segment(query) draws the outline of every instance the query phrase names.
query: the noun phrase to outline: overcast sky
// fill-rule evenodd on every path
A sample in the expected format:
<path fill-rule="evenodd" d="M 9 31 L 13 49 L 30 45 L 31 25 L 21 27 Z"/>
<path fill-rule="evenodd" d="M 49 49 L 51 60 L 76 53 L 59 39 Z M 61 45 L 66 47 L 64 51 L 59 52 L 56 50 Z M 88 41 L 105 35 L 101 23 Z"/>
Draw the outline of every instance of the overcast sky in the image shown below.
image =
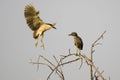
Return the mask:
<path fill-rule="evenodd" d="M 46 68 L 42 67 L 41 66 L 39 71 L 36 71 L 36 65 L 33 65 L 29 64 L 29 59 L 37 60 L 37 56 L 40 54 L 50 58 L 54 55 L 58 56 L 64 54 L 65 56 L 68 52 L 68 49 L 71 49 L 72 52 L 76 52 L 75 47 L 73 43 L 73 38 L 68 36 L 69 33 L 73 32 L 73 31 L 78 33 L 78 35 L 82 38 L 84 43 L 84 47 L 82 51 L 85 55 L 89 57 L 90 53 L 90 47 L 93 41 L 97 39 L 100 35 L 100 34 L 106 30 L 108 32 L 104 35 L 104 39 L 99 42 L 103 44 L 101 46 L 97 46 L 95 49 L 94 59 L 94 63 L 98 66 L 100 71 L 101 71 L 105 70 L 103 74 L 105 78 L 111 77 L 111 80 L 120 80 L 120 62 L 119 64 L 120 58 L 120 24 L 120 1 L 118 0 L 0 0 L 0 22 L 1 26 L 0 33 L 0 80 L 41 80 L 45 80 L 45 76 L 49 74 L 49 70 Z M 45 45 L 45 50 L 43 50 L 40 46 L 40 39 L 37 49 L 35 46 L 35 40 L 33 39 L 32 32 L 28 27 L 25 20 L 24 15 L 24 10 L 25 6 L 30 3 L 33 3 L 36 9 L 40 11 L 41 18 L 46 22 L 51 23 L 57 22 L 57 26 L 56 24 L 57 31 L 53 29 L 45 33 L 44 41 Z M 68 65 L 64 66 L 64 68 L 65 80 L 88 80 L 90 79 L 89 72 L 89 68 L 86 64 L 86 63 L 82 66 L 81 70 L 78 70 L 79 66 L 79 63 L 75 63 Z M 52 79 L 55 80 L 60 80 L 57 75 Z"/>

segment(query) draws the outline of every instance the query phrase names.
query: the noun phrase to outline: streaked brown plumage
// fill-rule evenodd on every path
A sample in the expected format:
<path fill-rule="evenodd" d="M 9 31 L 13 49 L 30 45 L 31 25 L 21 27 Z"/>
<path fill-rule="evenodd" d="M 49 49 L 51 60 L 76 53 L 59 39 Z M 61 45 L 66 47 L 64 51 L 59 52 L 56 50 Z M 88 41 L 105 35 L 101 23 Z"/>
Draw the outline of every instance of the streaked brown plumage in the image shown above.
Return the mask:
<path fill-rule="evenodd" d="M 76 32 L 71 32 L 73 33 L 69 34 L 69 36 L 73 36 L 74 38 L 74 42 L 75 46 L 79 49 L 79 51 L 83 49 L 83 43 L 82 39 L 78 36 Z"/>
<path fill-rule="evenodd" d="M 44 32 L 52 28 L 57 29 L 54 27 L 56 23 L 51 24 L 49 23 L 45 23 L 39 16 L 39 11 L 36 11 L 33 5 L 34 4 L 30 4 L 26 6 L 25 5 L 24 15 L 27 23 L 29 27 L 33 32 L 33 36 L 36 40 L 36 45 L 35 43 L 36 47 L 38 43 L 38 37 L 41 36 L 42 36 L 41 41 L 41 43 L 44 35 Z"/>

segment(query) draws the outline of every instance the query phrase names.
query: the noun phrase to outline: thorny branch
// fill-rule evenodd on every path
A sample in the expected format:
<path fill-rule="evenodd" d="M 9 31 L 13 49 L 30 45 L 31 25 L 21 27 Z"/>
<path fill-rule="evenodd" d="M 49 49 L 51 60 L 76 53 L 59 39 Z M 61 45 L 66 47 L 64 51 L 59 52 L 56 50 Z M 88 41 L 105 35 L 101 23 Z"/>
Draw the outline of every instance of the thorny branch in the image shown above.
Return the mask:
<path fill-rule="evenodd" d="M 58 59 L 54 56 L 53 57 L 56 63 L 56 64 L 52 61 L 41 55 L 39 55 L 37 62 L 35 62 L 31 61 L 32 64 L 37 64 L 37 68 L 39 68 L 39 65 L 43 65 L 49 68 L 50 68 L 51 72 L 49 74 L 47 78 L 47 80 L 49 80 L 51 76 L 55 71 L 56 73 L 61 79 L 61 80 L 65 80 L 64 75 L 62 70 L 63 66 L 74 62 L 82 60 L 81 61 L 80 68 L 83 64 L 83 60 L 85 62 L 92 67 L 95 71 L 94 78 L 96 78 L 96 80 L 97 80 L 99 76 L 101 79 L 101 80 L 105 80 L 105 79 L 102 74 L 95 65 L 92 60 L 92 58 L 93 57 L 89 58 L 85 55 L 79 54 L 81 55 L 76 55 L 76 53 L 71 53 L 69 48 L 69 53 L 66 55 L 61 55 L 61 57 L 62 58 Z M 98 41 L 102 38 L 103 38 L 103 34 L 104 35 L 106 31 L 104 31 L 104 33 L 99 37 L 98 37 L 97 41 L 96 39 L 94 43 L 93 41 L 91 48 L 91 52 L 90 52 L 92 56 L 92 54 L 94 52 L 93 48 L 97 45 L 99 45 Z M 73 57 L 71 56 L 75 56 L 73 60 L 63 61 L 69 57 Z M 42 59 L 46 62 L 41 63 L 40 61 L 39 63 L 40 59 Z M 93 79 L 93 76 L 92 77 Z"/>

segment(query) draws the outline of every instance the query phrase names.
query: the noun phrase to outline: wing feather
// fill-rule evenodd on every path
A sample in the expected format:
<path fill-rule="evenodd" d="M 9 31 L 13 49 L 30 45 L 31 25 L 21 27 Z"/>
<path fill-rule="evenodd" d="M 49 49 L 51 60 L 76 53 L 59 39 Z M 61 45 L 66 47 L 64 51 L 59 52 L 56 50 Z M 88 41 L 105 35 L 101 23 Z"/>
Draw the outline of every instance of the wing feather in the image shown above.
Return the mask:
<path fill-rule="evenodd" d="M 37 12 L 32 4 L 31 4 L 29 5 L 28 5 L 25 7 L 24 14 L 26 21 L 28 25 L 31 30 L 36 31 L 40 26 L 40 25 L 44 23 L 42 19 L 40 19 L 39 14 L 39 12 Z"/>

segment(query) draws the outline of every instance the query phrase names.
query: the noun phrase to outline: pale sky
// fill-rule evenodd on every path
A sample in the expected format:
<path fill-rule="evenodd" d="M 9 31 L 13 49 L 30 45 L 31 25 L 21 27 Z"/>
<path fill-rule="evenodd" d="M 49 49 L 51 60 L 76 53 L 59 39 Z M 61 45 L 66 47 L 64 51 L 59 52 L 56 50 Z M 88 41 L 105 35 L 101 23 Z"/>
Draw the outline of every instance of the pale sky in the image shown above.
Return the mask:
<path fill-rule="evenodd" d="M 0 35 L 0 49 L 0 80 L 41 80 L 45 80 L 45 77 L 49 74 L 49 70 L 45 67 L 40 67 L 40 68 L 37 72 L 36 69 L 36 65 L 33 65 L 29 64 L 29 59 L 37 60 L 37 56 L 40 54 L 49 58 L 52 58 L 53 55 L 57 56 L 61 55 L 65 55 L 68 53 L 68 49 L 71 49 L 71 52 L 76 52 L 75 47 L 73 43 L 73 38 L 68 36 L 69 33 L 74 32 L 72 31 L 77 32 L 79 36 L 83 39 L 84 45 L 82 52 L 83 53 L 87 56 L 89 57 L 91 43 L 98 38 L 100 34 L 106 30 L 108 32 L 104 35 L 104 39 L 99 42 L 103 45 L 95 47 L 94 62 L 97 67 L 99 67 L 100 72 L 101 71 L 105 70 L 103 74 L 105 78 L 111 77 L 111 80 L 120 80 L 120 62 L 119 64 L 120 58 L 120 36 L 119 38 L 120 30 L 120 1 L 118 0 L 58 0 L 4 0 L 0 0 L 0 20 L 1 24 Z M 33 3 L 36 9 L 40 11 L 41 18 L 46 22 L 52 23 L 56 22 L 57 24 L 56 26 L 57 30 L 53 29 L 45 33 L 44 41 L 45 45 L 45 50 L 43 50 L 40 46 L 40 39 L 37 49 L 35 46 L 35 40 L 33 39 L 32 32 L 28 27 L 25 20 L 24 15 L 24 10 L 25 6 L 30 3 Z M 79 68 L 80 63 L 75 63 L 68 65 L 64 66 L 64 70 L 65 80 L 88 80 L 90 79 L 89 72 L 89 68 L 86 64 L 85 62 L 80 71 L 78 68 Z M 53 80 L 60 80 L 60 77 L 59 79 L 57 75 L 53 76 Z"/>

